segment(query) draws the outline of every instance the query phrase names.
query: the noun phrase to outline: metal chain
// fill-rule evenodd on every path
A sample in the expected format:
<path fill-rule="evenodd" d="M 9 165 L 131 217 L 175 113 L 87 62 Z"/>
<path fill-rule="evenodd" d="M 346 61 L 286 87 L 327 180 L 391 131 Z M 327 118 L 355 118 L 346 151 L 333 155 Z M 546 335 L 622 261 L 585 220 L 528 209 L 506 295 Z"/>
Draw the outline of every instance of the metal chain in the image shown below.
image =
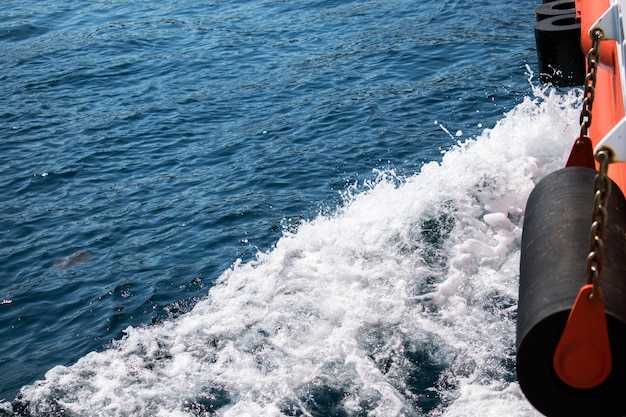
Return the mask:
<path fill-rule="evenodd" d="M 592 291 L 588 299 L 593 300 L 598 293 L 600 274 L 602 270 L 604 251 L 604 240 L 608 218 L 607 207 L 611 189 L 611 181 L 608 175 L 608 167 L 612 157 L 611 152 L 604 148 L 596 152 L 596 158 L 599 163 L 599 170 L 595 178 L 594 185 L 595 192 L 593 216 L 590 232 L 591 241 L 590 250 L 587 260 L 587 266 L 588 284 L 593 284 Z"/>
<path fill-rule="evenodd" d="M 591 33 L 592 45 L 587 56 L 587 63 L 588 71 L 584 83 L 584 99 L 580 119 L 580 134 L 578 140 L 579 143 L 585 138 L 589 138 L 589 128 L 591 124 L 593 103 L 595 96 L 595 90 L 598 66 L 600 59 L 600 42 L 604 36 L 604 34 L 601 29 L 596 29 Z"/>
<path fill-rule="evenodd" d="M 594 205 L 590 235 L 590 250 L 587 260 L 587 269 L 588 283 L 593 285 L 589 299 L 592 300 L 598 295 L 600 274 L 602 270 L 604 251 L 604 240 L 607 223 L 607 206 L 611 185 L 611 181 L 608 175 L 608 166 L 612 158 L 610 151 L 606 149 L 600 149 L 595 156 L 599 164 L 599 169 L 594 182 Z M 595 91 L 598 66 L 600 59 L 600 42 L 604 36 L 603 30 L 595 29 L 591 34 L 592 44 L 587 56 L 587 63 L 588 71 L 584 85 L 584 97 L 580 120 L 580 135 L 577 141 L 589 140 L 589 130 L 592 118 L 592 109 L 595 96 Z"/>

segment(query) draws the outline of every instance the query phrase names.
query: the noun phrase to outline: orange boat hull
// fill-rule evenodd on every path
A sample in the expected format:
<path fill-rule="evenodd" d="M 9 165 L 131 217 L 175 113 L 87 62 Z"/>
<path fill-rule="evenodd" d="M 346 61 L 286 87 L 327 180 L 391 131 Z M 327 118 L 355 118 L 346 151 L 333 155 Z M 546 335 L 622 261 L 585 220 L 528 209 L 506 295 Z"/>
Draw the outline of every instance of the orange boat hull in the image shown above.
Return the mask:
<path fill-rule="evenodd" d="M 592 113 L 592 120 L 589 133 L 594 148 L 606 135 L 624 116 L 624 103 L 621 90 L 621 83 L 618 65 L 617 42 L 610 40 L 601 42 L 600 64 L 598 68 L 595 96 Z M 586 57 L 591 45 L 591 39 L 588 34 L 590 28 L 610 6 L 610 0 L 576 0 L 576 11 L 581 20 L 581 47 Z M 609 168 L 609 175 L 622 191 L 626 191 L 626 163 L 612 163 Z"/>

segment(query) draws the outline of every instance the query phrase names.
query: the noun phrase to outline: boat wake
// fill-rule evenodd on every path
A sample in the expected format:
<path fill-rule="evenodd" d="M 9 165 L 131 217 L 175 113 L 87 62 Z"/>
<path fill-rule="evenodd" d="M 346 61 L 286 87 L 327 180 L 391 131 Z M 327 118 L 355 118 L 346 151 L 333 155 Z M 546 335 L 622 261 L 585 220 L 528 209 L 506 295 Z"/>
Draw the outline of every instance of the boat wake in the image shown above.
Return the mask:
<path fill-rule="evenodd" d="M 236 262 L 192 311 L 172 320 L 142 328 L 127 328 L 125 337 L 106 350 L 88 354 L 72 366 L 51 368 L 43 380 L 22 388 L 16 399 L 0 404 L 0 414 L 31 416 L 411 416 L 532 416 L 537 415 L 519 390 L 514 371 L 515 322 L 521 221 L 526 200 L 536 181 L 561 166 L 576 135 L 580 94 L 575 91 L 565 94 L 534 88 L 535 92 L 479 137 L 453 146 L 439 161 L 426 164 L 416 175 L 401 179 L 392 172 L 380 172 L 377 180 L 357 185 L 345 191 L 344 204 L 331 215 L 322 215 L 283 235 L 271 251 L 248 263 Z"/>

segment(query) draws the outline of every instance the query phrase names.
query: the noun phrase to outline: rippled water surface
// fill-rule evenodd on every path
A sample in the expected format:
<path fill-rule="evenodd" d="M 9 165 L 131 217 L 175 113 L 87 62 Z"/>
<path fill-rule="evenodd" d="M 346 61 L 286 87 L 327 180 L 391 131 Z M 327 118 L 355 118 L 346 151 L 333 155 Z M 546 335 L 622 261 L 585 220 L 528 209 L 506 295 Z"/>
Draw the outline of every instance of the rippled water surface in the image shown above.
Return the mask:
<path fill-rule="evenodd" d="M 463 415 L 463 411 L 517 400 L 507 415 L 533 415 L 516 388 L 511 360 L 519 218 L 532 182 L 557 165 L 570 140 L 577 97 L 534 88 L 534 2 L 439 0 L 411 1 L 114 1 L 30 2 L 14 0 L 0 4 L 0 301 L 0 396 L 1 408 L 29 415 L 142 415 Z M 485 352 L 460 343 L 477 336 L 470 321 L 501 314 L 505 328 Z"/>

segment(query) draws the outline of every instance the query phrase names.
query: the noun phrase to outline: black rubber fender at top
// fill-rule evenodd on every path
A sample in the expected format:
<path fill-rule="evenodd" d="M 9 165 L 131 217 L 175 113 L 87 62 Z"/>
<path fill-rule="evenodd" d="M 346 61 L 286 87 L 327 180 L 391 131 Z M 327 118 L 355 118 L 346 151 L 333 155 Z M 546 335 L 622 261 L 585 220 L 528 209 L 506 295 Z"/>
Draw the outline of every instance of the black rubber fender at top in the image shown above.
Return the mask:
<path fill-rule="evenodd" d="M 551 83 L 556 86 L 573 86 L 582 85 L 586 76 L 585 65 L 585 58 L 580 46 L 581 27 L 574 14 L 563 14 L 539 20 L 535 25 L 535 35 L 541 83 Z"/>
<path fill-rule="evenodd" d="M 575 0 L 557 0 L 549 2 L 543 4 L 536 9 L 536 20 L 539 21 L 550 17 L 563 15 L 566 14 L 575 15 Z"/>
<path fill-rule="evenodd" d="M 594 199 L 594 182 L 596 170 L 583 167 L 570 167 L 551 173 L 538 183 L 527 202 L 522 234 L 517 329 L 517 353 L 516 370 L 520 387 L 532 405 L 548 417 L 621 417 L 626 415 L 626 299 L 626 281 L 623 276 L 626 268 L 626 202 L 619 188 L 614 183 L 608 204 L 608 221 L 605 238 L 605 251 L 600 283 L 604 296 L 613 367 L 610 375 L 603 383 L 593 389 L 574 389 L 560 380 L 553 368 L 553 356 L 573 303 L 581 287 L 587 283 L 586 269 L 590 243 L 590 230 Z"/>

